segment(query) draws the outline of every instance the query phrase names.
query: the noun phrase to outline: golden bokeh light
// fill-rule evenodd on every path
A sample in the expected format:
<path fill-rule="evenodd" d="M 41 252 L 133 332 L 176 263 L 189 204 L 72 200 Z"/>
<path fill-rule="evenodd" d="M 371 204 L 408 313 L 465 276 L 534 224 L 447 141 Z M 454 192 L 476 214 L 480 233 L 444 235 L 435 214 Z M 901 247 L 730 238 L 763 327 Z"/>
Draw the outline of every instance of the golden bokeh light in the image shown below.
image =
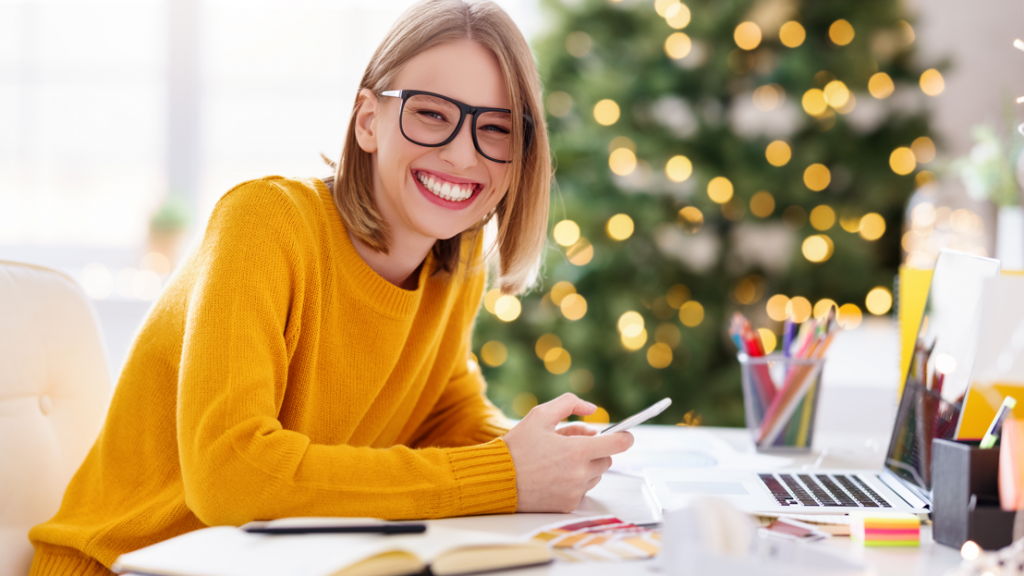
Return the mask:
<path fill-rule="evenodd" d="M 782 102 L 784 98 L 784 91 L 781 86 L 774 84 L 769 84 L 758 87 L 752 94 L 752 101 L 756 109 L 763 111 L 769 111 L 778 107 Z"/>
<path fill-rule="evenodd" d="M 849 208 L 844 208 L 841 212 L 839 220 L 841 228 L 847 232 L 852 233 L 858 233 L 860 230 L 862 216 L 860 213 Z"/>
<path fill-rule="evenodd" d="M 839 109 L 845 106 L 849 101 L 851 94 L 844 82 L 837 80 L 832 80 L 824 87 L 823 94 L 826 102 L 835 109 Z"/>
<path fill-rule="evenodd" d="M 666 295 L 666 299 L 669 306 L 675 309 L 679 309 L 691 296 L 691 292 L 688 287 L 682 284 L 674 284 L 668 291 Z"/>
<path fill-rule="evenodd" d="M 851 92 L 849 92 L 847 102 L 841 107 L 836 109 L 837 112 L 844 115 L 849 114 L 855 109 L 857 101 L 855 95 Z"/>
<path fill-rule="evenodd" d="M 501 320 L 505 322 L 511 322 L 518 318 L 522 309 L 521 304 L 517 297 L 512 295 L 501 295 L 495 303 L 495 315 Z"/>
<path fill-rule="evenodd" d="M 637 159 L 635 153 L 628 148 L 618 148 L 611 153 L 608 160 L 609 166 L 613 173 L 620 176 L 626 176 L 632 173 L 637 168 Z"/>
<path fill-rule="evenodd" d="M 584 317 L 587 311 L 587 303 L 584 297 L 577 293 L 566 295 L 561 301 L 560 308 L 563 315 L 569 320 L 575 321 Z"/>
<path fill-rule="evenodd" d="M 621 334 L 621 341 L 624 347 L 630 351 L 634 351 L 638 350 L 644 346 L 648 337 L 647 331 L 644 329 L 634 336 L 628 336 L 624 333 Z"/>
<path fill-rule="evenodd" d="M 802 253 L 807 260 L 813 263 L 822 263 L 828 260 L 831 256 L 833 252 L 834 246 L 830 238 L 825 235 L 818 234 L 807 237 L 803 242 L 801 249 Z"/>
<path fill-rule="evenodd" d="M 812 306 L 809 300 L 801 296 L 796 296 L 789 300 L 786 306 L 785 315 L 791 319 L 794 323 L 803 323 L 811 317 L 812 311 Z"/>
<path fill-rule="evenodd" d="M 575 294 L 576 292 L 574 285 L 567 281 L 558 281 L 552 288 L 550 293 L 552 302 L 557 306 L 561 306 L 562 300 L 567 296 L 571 294 Z"/>
<path fill-rule="evenodd" d="M 557 335 L 549 333 L 541 336 L 537 341 L 535 345 L 535 353 L 539 359 L 543 360 L 548 351 L 554 348 L 558 348 L 562 347 L 562 341 Z"/>
<path fill-rule="evenodd" d="M 693 169 L 691 161 L 685 156 L 681 155 L 675 155 L 666 163 L 665 170 L 666 175 L 671 181 L 679 183 L 687 180 L 692 174 Z"/>
<path fill-rule="evenodd" d="M 592 373 L 588 370 L 581 368 L 575 370 L 569 374 L 569 384 L 572 391 L 578 394 L 585 394 L 591 391 L 594 385 L 594 378 Z"/>
<path fill-rule="evenodd" d="M 682 324 L 688 327 L 695 327 L 700 325 L 704 318 L 704 307 L 698 302 L 693 300 L 689 300 L 682 305 L 679 310 L 679 317 Z"/>
<path fill-rule="evenodd" d="M 827 111 L 828 105 L 823 91 L 816 88 L 812 88 L 804 93 L 801 103 L 804 110 L 811 116 L 819 116 Z"/>
<path fill-rule="evenodd" d="M 915 177 L 915 187 L 919 188 L 926 185 L 937 181 L 937 177 L 935 173 L 931 171 L 927 170 L 921 170 Z"/>
<path fill-rule="evenodd" d="M 791 300 L 788 297 L 782 294 L 777 294 L 768 299 L 766 306 L 766 311 L 770 319 L 779 322 L 784 321 L 787 316 L 787 306 Z"/>
<path fill-rule="evenodd" d="M 895 173 L 899 175 L 907 175 L 913 172 L 916 167 L 916 160 L 913 151 L 908 147 L 898 147 L 891 153 L 889 161 L 890 166 Z"/>
<path fill-rule="evenodd" d="M 680 209 L 677 221 L 684 231 L 695 234 L 703 227 L 704 219 L 702 212 L 698 208 L 691 206 Z"/>
<path fill-rule="evenodd" d="M 856 304 L 849 303 L 839 307 L 837 323 L 845 329 L 853 329 L 858 327 L 862 321 L 862 313 L 860 309 Z"/>
<path fill-rule="evenodd" d="M 872 212 L 865 215 L 861 218 L 859 232 L 862 238 L 869 241 L 877 240 L 884 235 L 886 228 L 886 224 L 884 219 L 880 214 Z"/>
<path fill-rule="evenodd" d="M 707 192 L 710 199 L 719 204 L 723 204 L 727 202 L 732 198 L 734 191 L 733 186 L 730 180 L 722 176 L 719 176 L 712 179 L 707 186 Z"/>
<path fill-rule="evenodd" d="M 734 31 L 734 39 L 738 47 L 748 51 L 753 50 L 760 45 L 762 38 L 762 33 L 760 27 L 753 22 L 747 21 L 739 24 Z"/>
<path fill-rule="evenodd" d="M 812 312 L 815 319 L 821 320 L 826 318 L 831 310 L 836 310 L 837 312 L 839 308 L 837 304 L 834 300 L 827 298 L 823 298 L 814 304 Z"/>
<path fill-rule="evenodd" d="M 603 99 L 594 106 L 593 113 L 595 120 L 600 124 L 604 126 L 610 126 L 616 123 L 620 116 L 620 110 L 619 106 L 614 100 L 608 99 Z"/>
<path fill-rule="evenodd" d="M 836 217 L 834 210 L 830 207 L 826 205 L 819 205 L 812 210 L 809 217 L 811 225 L 817 230 L 821 231 L 825 231 L 831 228 L 835 223 Z"/>
<path fill-rule="evenodd" d="M 674 348 L 678 347 L 681 341 L 681 332 L 679 328 L 673 324 L 669 323 L 661 323 L 655 331 L 655 341 L 661 343 L 667 344 L 670 348 Z"/>
<path fill-rule="evenodd" d="M 878 72 L 869 78 L 868 87 L 869 92 L 875 99 L 885 99 L 893 93 L 895 88 L 894 83 L 890 76 L 884 72 Z"/>
<path fill-rule="evenodd" d="M 667 9 L 674 4 L 679 3 L 679 0 L 655 0 L 654 7 L 656 12 L 660 17 L 664 18 L 666 15 Z"/>
<path fill-rule="evenodd" d="M 484 301 L 485 309 L 492 314 L 496 314 L 495 306 L 498 300 L 502 295 L 500 289 L 494 288 L 485 293 Z"/>
<path fill-rule="evenodd" d="M 904 37 L 904 41 L 906 45 L 913 43 L 916 37 L 915 33 L 911 25 L 905 20 L 901 20 L 897 22 Z"/>
<path fill-rule="evenodd" d="M 553 236 L 556 242 L 563 246 L 570 246 L 578 241 L 580 237 L 580 228 L 573 220 L 562 220 L 555 225 L 553 229 Z"/>
<path fill-rule="evenodd" d="M 664 44 L 665 53 L 671 58 L 675 60 L 679 60 L 684 58 L 691 52 L 692 44 L 690 37 L 686 34 L 682 32 L 675 32 L 668 37 Z"/>
<path fill-rule="evenodd" d="M 855 32 L 853 27 L 846 19 L 839 19 L 831 24 L 829 31 L 829 36 L 832 42 L 839 46 L 846 46 L 855 38 Z"/>
<path fill-rule="evenodd" d="M 771 193 L 764 191 L 759 191 L 753 195 L 750 201 L 750 210 L 756 217 L 765 218 L 769 216 L 774 212 L 775 206 L 775 200 Z"/>
<path fill-rule="evenodd" d="M 556 117 L 565 117 L 571 112 L 573 101 L 570 95 L 562 90 L 550 93 L 546 101 L 548 113 Z"/>
<path fill-rule="evenodd" d="M 691 13 L 688 7 L 680 2 L 676 2 L 667 8 L 664 16 L 667 24 L 674 29 L 680 30 L 686 27 L 689 23 L 691 19 Z"/>
<path fill-rule="evenodd" d="M 733 294 L 736 300 L 740 304 L 747 305 L 753 303 L 757 297 L 758 287 L 756 283 L 751 278 L 743 278 L 736 283 L 733 290 Z"/>
<path fill-rule="evenodd" d="M 637 311 L 629 311 L 622 314 L 619 319 L 617 325 L 618 330 L 624 335 L 632 337 L 638 335 L 644 328 L 644 319 Z"/>
<path fill-rule="evenodd" d="M 583 266 L 587 264 L 592 260 L 594 253 L 593 245 L 585 238 L 580 237 L 580 240 L 567 249 L 567 255 L 569 262 L 577 266 Z"/>
<path fill-rule="evenodd" d="M 646 356 L 648 362 L 653 368 L 660 369 L 668 367 L 671 363 L 673 359 L 673 353 L 671 348 L 666 344 L 658 342 L 648 348 Z"/>
<path fill-rule="evenodd" d="M 538 403 L 536 396 L 528 392 L 522 392 L 515 397 L 512 404 L 513 410 L 518 416 L 523 417 L 531 411 Z"/>
<path fill-rule="evenodd" d="M 571 355 L 564 348 L 556 347 L 547 351 L 543 360 L 546 369 L 553 374 L 562 374 L 568 371 L 571 366 Z"/>
<path fill-rule="evenodd" d="M 502 342 L 493 340 L 484 344 L 481 350 L 481 358 L 488 366 L 497 367 L 503 364 L 508 359 L 508 351 L 506 346 Z"/>
<path fill-rule="evenodd" d="M 778 167 L 786 165 L 791 158 L 792 154 L 790 146 L 785 142 L 781 140 L 775 140 L 766 147 L 766 158 L 771 165 Z"/>
<path fill-rule="evenodd" d="M 596 424 L 609 424 L 609 414 L 604 408 L 598 407 L 594 413 L 589 415 L 583 416 L 582 420 L 587 423 Z"/>
<path fill-rule="evenodd" d="M 620 148 L 627 148 L 635 153 L 637 149 L 635 142 L 627 136 L 615 136 L 609 143 L 608 148 L 608 152 L 611 153 Z"/>
<path fill-rule="evenodd" d="M 620 213 L 613 216 L 609 219 L 606 225 L 606 231 L 610 238 L 617 241 L 622 241 L 628 239 L 634 233 L 634 223 L 631 217 L 624 213 Z"/>
<path fill-rule="evenodd" d="M 917 163 L 922 164 L 931 162 L 936 157 L 936 149 L 933 141 L 929 137 L 923 136 L 914 140 L 910 147 Z"/>
<path fill-rule="evenodd" d="M 778 343 L 776 335 L 769 329 L 765 328 L 758 328 L 757 331 L 763 346 L 764 352 L 765 354 L 769 354 L 775 350 Z"/>
<path fill-rule="evenodd" d="M 873 315 L 884 315 L 892 308 L 892 294 L 887 288 L 879 286 L 872 289 L 867 295 L 865 301 L 865 305 L 869 313 Z"/>
<path fill-rule="evenodd" d="M 793 21 L 788 21 L 783 24 L 779 31 L 779 38 L 782 44 L 789 48 L 795 48 L 800 46 L 806 40 L 806 32 L 804 28 L 799 22 Z"/>
<path fill-rule="evenodd" d="M 944 90 L 945 86 L 943 77 L 939 71 L 935 69 L 928 69 L 920 76 L 920 86 L 923 92 L 929 96 L 939 96 Z"/>
<path fill-rule="evenodd" d="M 588 34 L 582 31 L 574 31 L 567 35 L 565 45 L 568 52 L 574 57 L 581 58 L 587 55 L 591 49 L 592 45 L 592 39 Z"/>
<path fill-rule="evenodd" d="M 827 167 L 820 163 L 810 164 L 804 172 L 803 179 L 806 186 L 812 191 L 817 192 L 824 190 L 828 186 L 831 181 L 831 173 Z"/>

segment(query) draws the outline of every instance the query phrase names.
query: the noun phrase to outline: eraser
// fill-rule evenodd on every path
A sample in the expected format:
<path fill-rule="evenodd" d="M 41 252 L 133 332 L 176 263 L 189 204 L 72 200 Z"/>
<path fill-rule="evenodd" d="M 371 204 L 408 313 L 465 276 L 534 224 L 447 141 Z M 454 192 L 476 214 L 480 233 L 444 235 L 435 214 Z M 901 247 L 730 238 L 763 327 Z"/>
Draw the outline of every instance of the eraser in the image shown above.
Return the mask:
<path fill-rule="evenodd" d="M 919 545 L 920 537 L 920 518 L 916 515 L 904 513 L 889 513 L 881 514 L 877 512 L 855 511 L 850 513 L 851 525 L 851 539 L 865 546 L 880 547 L 895 547 L 902 546 L 915 547 Z"/>

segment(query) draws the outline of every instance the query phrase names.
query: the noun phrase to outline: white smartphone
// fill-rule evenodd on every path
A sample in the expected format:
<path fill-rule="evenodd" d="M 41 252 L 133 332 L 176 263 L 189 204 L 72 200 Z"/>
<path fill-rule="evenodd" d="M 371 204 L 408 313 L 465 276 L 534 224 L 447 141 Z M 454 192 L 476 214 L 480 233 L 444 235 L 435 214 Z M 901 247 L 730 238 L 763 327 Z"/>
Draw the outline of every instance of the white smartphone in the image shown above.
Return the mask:
<path fill-rule="evenodd" d="M 655 404 L 628 418 L 601 431 L 599 434 L 608 434 L 625 431 L 650 419 L 658 415 L 671 405 L 672 402 L 670 398 L 664 398 Z"/>

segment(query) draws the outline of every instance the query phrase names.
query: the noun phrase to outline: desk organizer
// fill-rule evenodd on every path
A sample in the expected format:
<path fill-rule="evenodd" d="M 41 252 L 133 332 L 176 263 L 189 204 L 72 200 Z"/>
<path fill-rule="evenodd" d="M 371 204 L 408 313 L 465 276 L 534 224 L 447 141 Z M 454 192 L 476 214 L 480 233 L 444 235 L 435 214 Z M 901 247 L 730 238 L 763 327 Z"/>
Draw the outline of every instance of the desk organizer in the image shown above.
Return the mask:
<path fill-rule="evenodd" d="M 745 354 L 738 354 L 741 371 L 747 427 L 758 450 L 762 452 L 806 452 L 811 451 L 822 370 L 825 360 L 817 358 L 809 359 L 792 358 L 777 353 L 766 356 L 751 357 Z"/>
<path fill-rule="evenodd" d="M 938 543 L 959 548 L 968 540 L 973 541 L 985 550 L 995 550 L 1012 544 L 1014 512 L 1003 511 L 999 506 L 998 485 L 999 448 L 980 449 L 977 442 L 969 442 L 934 439 L 932 446 L 933 539 Z"/>

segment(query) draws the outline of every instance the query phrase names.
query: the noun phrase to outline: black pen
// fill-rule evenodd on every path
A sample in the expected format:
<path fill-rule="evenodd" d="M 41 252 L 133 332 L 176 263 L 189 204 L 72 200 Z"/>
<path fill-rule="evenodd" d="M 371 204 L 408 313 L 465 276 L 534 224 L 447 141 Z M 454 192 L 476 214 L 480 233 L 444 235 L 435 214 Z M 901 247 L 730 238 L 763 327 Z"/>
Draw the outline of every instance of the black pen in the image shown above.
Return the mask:
<path fill-rule="evenodd" d="M 324 526 L 271 526 L 266 523 L 251 523 L 241 527 L 246 533 L 276 535 L 327 534 L 382 534 L 387 535 L 424 533 L 428 527 L 424 524 L 409 523 L 391 524 L 346 525 Z"/>

